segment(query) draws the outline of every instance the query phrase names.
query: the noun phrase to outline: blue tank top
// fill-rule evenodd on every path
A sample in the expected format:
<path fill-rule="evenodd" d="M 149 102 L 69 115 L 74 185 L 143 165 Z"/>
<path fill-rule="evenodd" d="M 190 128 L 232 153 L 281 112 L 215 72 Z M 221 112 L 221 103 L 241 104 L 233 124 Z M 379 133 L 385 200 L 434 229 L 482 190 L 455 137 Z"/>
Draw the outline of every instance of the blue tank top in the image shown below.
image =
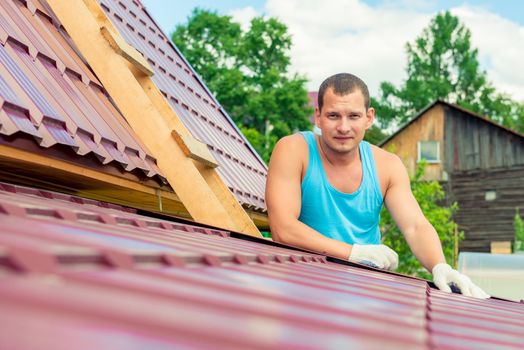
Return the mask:
<path fill-rule="evenodd" d="M 361 185 L 355 192 L 347 194 L 339 191 L 329 183 L 323 167 L 314 134 L 310 131 L 301 132 L 308 145 L 309 154 L 308 167 L 301 185 L 302 200 L 301 205 L 300 221 L 324 235 L 331 238 L 351 244 L 380 244 L 381 236 L 379 229 L 380 213 L 383 204 L 383 200 L 370 144 L 365 141 L 360 142 L 359 147 L 363 173 Z"/>

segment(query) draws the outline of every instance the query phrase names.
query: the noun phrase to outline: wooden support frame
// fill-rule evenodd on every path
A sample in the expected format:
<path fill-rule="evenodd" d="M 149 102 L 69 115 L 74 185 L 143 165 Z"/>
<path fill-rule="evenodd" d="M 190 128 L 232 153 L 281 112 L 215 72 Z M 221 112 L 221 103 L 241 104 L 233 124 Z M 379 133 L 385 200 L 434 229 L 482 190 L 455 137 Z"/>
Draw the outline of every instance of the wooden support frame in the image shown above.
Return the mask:
<path fill-rule="evenodd" d="M 83 197 L 122 205 L 150 211 L 191 218 L 187 210 L 183 205 L 177 195 L 171 191 L 142 184 L 136 181 L 107 173 L 58 159 L 5 145 L 0 145 L 0 181 L 4 181 L 42 188 Z"/>
<path fill-rule="evenodd" d="M 172 134 L 175 140 L 186 156 L 198 161 L 199 161 L 212 168 L 216 168 L 218 164 L 212 155 L 207 147 L 207 145 L 195 139 L 195 138 L 180 134 L 176 130 L 172 130 Z"/>
<path fill-rule="evenodd" d="M 171 135 L 172 130 L 176 130 L 179 134 L 192 137 L 176 114 L 171 108 L 149 76 L 126 57 L 116 53 L 102 33 L 100 28 L 105 27 L 117 35 L 118 32 L 95 0 L 47 0 L 48 4 L 75 44 L 98 77 L 130 125 L 157 160 L 159 167 L 176 193 L 195 221 L 260 237 L 258 229 L 239 203 L 213 168 L 187 157 Z"/>
<path fill-rule="evenodd" d="M 121 36 L 115 33 L 110 29 L 104 26 L 100 29 L 103 36 L 108 42 L 115 52 L 119 54 L 128 60 L 133 64 L 143 73 L 149 76 L 154 75 L 154 72 L 142 55 L 133 47 L 125 42 Z"/>

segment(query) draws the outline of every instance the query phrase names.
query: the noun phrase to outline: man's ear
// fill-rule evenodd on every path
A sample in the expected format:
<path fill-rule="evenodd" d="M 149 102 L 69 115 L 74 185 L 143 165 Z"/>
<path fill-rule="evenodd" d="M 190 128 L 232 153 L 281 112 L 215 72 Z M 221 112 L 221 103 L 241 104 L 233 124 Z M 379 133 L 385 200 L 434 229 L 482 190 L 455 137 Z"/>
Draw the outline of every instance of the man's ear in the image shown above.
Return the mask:
<path fill-rule="evenodd" d="M 366 126 L 366 130 L 370 128 L 373 124 L 375 117 L 375 111 L 373 107 L 371 107 L 367 110 L 366 114 L 367 118 Z"/>
<path fill-rule="evenodd" d="M 315 124 L 319 129 L 320 127 L 320 111 L 318 107 L 315 107 L 314 116 L 314 120 Z"/>

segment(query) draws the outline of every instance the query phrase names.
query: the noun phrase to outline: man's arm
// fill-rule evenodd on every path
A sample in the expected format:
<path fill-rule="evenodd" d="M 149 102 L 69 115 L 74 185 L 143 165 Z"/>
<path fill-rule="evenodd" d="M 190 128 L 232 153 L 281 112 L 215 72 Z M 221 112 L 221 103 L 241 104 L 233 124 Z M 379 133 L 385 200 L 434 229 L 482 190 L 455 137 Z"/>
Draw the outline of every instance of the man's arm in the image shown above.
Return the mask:
<path fill-rule="evenodd" d="M 298 220 L 301 206 L 301 176 L 304 159 L 307 155 L 307 144 L 301 135 L 296 134 L 281 139 L 274 148 L 269 165 L 266 187 L 266 202 L 272 236 L 276 241 L 346 260 L 349 258 L 352 248 L 349 244 L 326 237 Z"/>
<path fill-rule="evenodd" d="M 398 227 L 405 237 L 407 242 L 415 256 L 428 271 L 432 271 L 432 268 L 439 263 L 444 263 L 445 259 L 440 240 L 436 231 L 424 216 L 418 203 L 414 197 L 411 189 L 409 176 L 400 158 L 394 155 L 388 154 L 388 172 L 391 177 L 385 194 L 384 201 L 387 208 Z"/>
<path fill-rule="evenodd" d="M 459 288 L 462 294 L 482 299 L 491 297 L 477 286 L 466 276 L 453 269 L 446 263 L 440 240 L 436 231 L 425 217 L 412 193 L 408 174 L 400 159 L 396 156 L 390 154 L 391 158 L 386 164 L 391 175 L 391 179 L 385 195 L 385 204 L 414 254 L 424 267 L 432 273 L 434 282 L 441 291 L 451 292 L 450 284 L 453 284 Z"/>

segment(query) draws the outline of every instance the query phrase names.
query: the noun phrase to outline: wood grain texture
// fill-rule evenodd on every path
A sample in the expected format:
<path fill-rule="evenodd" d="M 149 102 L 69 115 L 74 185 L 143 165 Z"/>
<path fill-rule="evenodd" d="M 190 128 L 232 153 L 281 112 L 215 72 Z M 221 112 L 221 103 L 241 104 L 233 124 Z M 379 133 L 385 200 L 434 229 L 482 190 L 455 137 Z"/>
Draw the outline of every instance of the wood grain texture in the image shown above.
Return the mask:
<path fill-rule="evenodd" d="M 102 26 L 113 28 L 97 2 L 93 0 L 73 0 L 69 1 L 49 0 L 49 5 L 113 99 L 133 129 L 139 136 L 141 140 L 156 157 L 160 168 L 179 197 L 195 221 L 245 233 L 260 236 L 258 229 L 222 181 L 218 182 L 216 174 L 207 175 L 200 172 L 193 160 L 187 157 L 172 138 L 171 131 L 176 130 L 182 133 L 187 133 L 187 129 L 177 129 L 177 125 L 182 124 L 172 109 L 164 115 L 158 107 L 165 111 L 166 102 L 158 102 L 160 93 L 149 77 L 143 74 L 137 78 L 134 71 L 129 68 L 127 60 L 121 56 L 116 54 L 100 32 Z M 232 197 L 231 201 L 222 202 L 218 197 Z"/>

